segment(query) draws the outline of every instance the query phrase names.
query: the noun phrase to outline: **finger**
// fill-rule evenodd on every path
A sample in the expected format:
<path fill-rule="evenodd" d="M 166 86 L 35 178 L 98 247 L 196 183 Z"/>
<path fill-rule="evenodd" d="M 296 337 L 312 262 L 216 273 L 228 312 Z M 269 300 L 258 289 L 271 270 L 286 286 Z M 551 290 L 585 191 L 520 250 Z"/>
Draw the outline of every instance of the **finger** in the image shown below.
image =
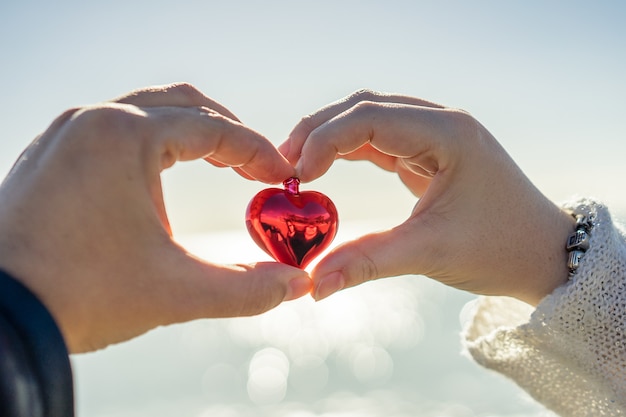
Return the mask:
<path fill-rule="evenodd" d="M 416 176 L 415 168 L 411 170 L 407 169 L 402 160 L 398 160 L 396 171 L 400 179 L 405 185 L 415 196 L 419 198 L 423 197 L 431 183 L 432 177 L 425 173 L 418 173 Z"/>
<path fill-rule="evenodd" d="M 157 141 L 161 144 L 160 151 L 163 156 L 161 169 L 167 168 L 176 161 L 183 161 L 204 158 L 212 162 L 236 168 L 249 177 L 268 183 L 279 183 L 296 174 L 295 170 L 277 150 L 268 139 L 251 129 L 208 108 L 158 108 L 145 109 L 152 121 Z"/>
<path fill-rule="evenodd" d="M 337 116 L 347 111 L 359 103 L 363 101 L 383 103 L 392 103 L 412 105 L 435 108 L 444 108 L 443 106 L 429 101 L 409 96 L 396 94 L 389 94 L 367 90 L 359 90 L 353 94 L 328 105 L 310 115 L 303 117 L 290 133 L 287 140 L 279 146 L 279 150 L 292 164 L 296 163 L 300 156 L 302 148 L 311 132 L 323 124 Z"/>
<path fill-rule="evenodd" d="M 112 100 L 113 102 L 129 104 L 139 107 L 206 107 L 210 108 L 224 116 L 236 121 L 240 121 L 234 114 L 225 107 L 216 101 L 210 98 L 188 83 L 176 83 L 174 84 L 149 87 L 133 91 Z"/>
<path fill-rule="evenodd" d="M 236 121 L 240 121 L 235 115 L 222 105 L 216 101 L 208 97 L 191 85 L 186 83 L 177 83 L 169 85 L 155 86 L 133 91 L 125 95 L 118 97 L 114 101 L 120 103 L 131 104 L 140 107 L 156 107 L 167 106 L 196 107 L 208 107 L 222 115 Z M 236 172 L 245 178 L 251 180 L 255 178 L 240 168 L 232 167 Z M 209 158 L 205 158 L 206 161 L 217 167 L 224 167 L 229 166 L 216 160 Z"/>
<path fill-rule="evenodd" d="M 277 263 L 261 263 L 250 265 L 219 266 L 210 264 L 184 254 L 180 264 L 173 272 L 172 288 L 167 288 L 166 303 L 173 313 L 172 322 L 182 322 L 204 317 L 211 318 L 249 316 L 262 313 L 273 308 L 282 302 L 295 299 L 310 293 L 312 286 L 312 282 L 306 272 L 293 267 Z"/>
<path fill-rule="evenodd" d="M 353 161 L 369 161 L 381 168 L 387 171 L 394 172 L 396 171 L 397 158 L 393 156 L 383 153 L 372 147 L 370 143 L 366 143 L 354 151 L 343 155 L 339 155 L 340 158 Z"/>
<path fill-rule="evenodd" d="M 460 133 L 458 129 L 466 128 L 459 123 L 460 119 L 454 115 L 464 113 L 451 110 L 409 105 L 369 102 L 362 102 L 325 123 L 311 133 L 302 148 L 302 154 L 296 165 L 297 174 L 304 183 L 319 177 L 331 166 L 337 154 L 344 155 L 354 152 L 368 142 L 378 151 L 391 156 L 405 159 L 427 172 L 437 172 L 447 161 L 453 140 Z"/>
<path fill-rule="evenodd" d="M 366 144 L 351 153 L 340 156 L 342 159 L 351 160 L 368 160 L 384 170 L 397 173 L 401 180 L 416 197 L 421 197 L 425 192 L 431 180 L 431 176 L 423 170 L 416 166 L 412 166 L 411 169 L 407 168 L 404 159 L 400 159 L 383 153 L 375 149 L 370 144 Z"/>
<path fill-rule="evenodd" d="M 207 157 L 208 158 L 204 158 L 207 162 L 216 167 L 221 168 L 227 167 L 229 166 L 220 162 Z M 233 170 L 243 177 L 250 180 L 254 180 L 255 179 L 240 168 L 236 167 L 232 167 Z"/>
<path fill-rule="evenodd" d="M 276 263 L 261 263 L 254 265 L 237 265 L 229 266 L 212 264 L 191 256 L 170 240 L 150 239 L 126 256 L 133 256 L 133 265 L 123 265 L 116 274 L 100 276 L 101 282 L 86 286 L 84 299 L 109 300 L 86 309 L 87 315 L 71 315 L 73 331 L 65 333 L 78 337 L 68 339 L 68 343 L 74 352 L 84 351 L 129 339 L 158 326 L 186 322 L 194 319 L 250 316 L 265 312 L 284 301 L 289 301 L 309 293 L 313 285 L 306 272 L 294 267 Z M 99 335 L 103 335 L 103 340 L 90 340 Z M 93 335 L 86 339 L 81 338 L 85 335 Z"/>
<path fill-rule="evenodd" d="M 339 246 L 333 250 L 317 264 L 311 273 L 314 283 L 313 296 L 316 300 L 320 300 L 341 289 L 358 285 L 364 282 L 381 278 L 409 274 L 424 273 L 427 269 L 422 265 L 432 252 L 432 248 L 422 248 L 420 244 L 423 240 L 415 236 L 418 230 L 408 222 L 393 229 L 364 236 L 358 239 Z"/>

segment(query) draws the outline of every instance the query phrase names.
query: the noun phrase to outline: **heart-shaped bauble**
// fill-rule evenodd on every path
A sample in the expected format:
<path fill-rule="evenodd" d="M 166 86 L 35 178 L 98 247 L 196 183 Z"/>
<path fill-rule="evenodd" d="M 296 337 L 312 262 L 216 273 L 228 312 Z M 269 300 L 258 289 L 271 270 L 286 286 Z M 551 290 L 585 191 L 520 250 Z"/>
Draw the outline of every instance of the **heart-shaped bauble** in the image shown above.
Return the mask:
<path fill-rule="evenodd" d="M 338 219 L 336 207 L 328 197 L 321 193 L 313 191 L 299 192 L 299 179 L 291 178 L 283 182 L 285 189 L 273 188 L 268 188 L 261 191 L 252 198 L 246 210 L 246 226 L 255 243 L 277 261 L 303 269 L 317 256 L 330 245 L 336 234 L 338 223 Z"/>

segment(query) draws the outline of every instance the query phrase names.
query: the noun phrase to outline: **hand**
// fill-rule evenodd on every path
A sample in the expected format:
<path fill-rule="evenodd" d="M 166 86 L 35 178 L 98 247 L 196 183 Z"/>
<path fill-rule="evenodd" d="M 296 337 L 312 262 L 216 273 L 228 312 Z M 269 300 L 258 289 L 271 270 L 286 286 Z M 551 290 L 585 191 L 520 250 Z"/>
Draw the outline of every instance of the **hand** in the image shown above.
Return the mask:
<path fill-rule="evenodd" d="M 25 150 L 0 188 L 0 266 L 27 285 L 47 306 L 57 321 L 72 352 L 88 351 L 131 338 L 157 326 L 199 318 L 251 315 L 266 311 L 284 300 L 299 297 L 309 292 L 311 283 L 307 275 L 298 269 L 275 263 L 228 266 L 211 264 L 193 257 L 172 240 L 161 189 L 160 172 L 179 161 L 203 158 L 216 165 L 234 167 L 244 176 L 270 183 L 278 183 L 294 174 L 293 168 L 267 139 L 243 125 L 226 109 L 188 85 L 180 84 L 136 91 L 113 101 L 65 112 Z"/>
<path fill-rule="evenodd" d="M 574 228 L 574 221 L 539 192 L 486 129 L 466 112 L 411 97 L 360 91 L 302 119 L 279 149 L 295 167 L 301 180 L 307 182 L 323 175 L 337 157 L 352 160 L 368 160 L 389 171 L 396 172 L 402 181 L 419 199 L 407 221 L 390 230 L 365 236 L 339 246 L 320 261 L 311 274 L 315 283 L 314 298 L 321 299 L 340 289 L 378 278 L 408 274 L 422 274 L 463 290 L 490 295 L 509 295 L 534 305 L 567 279 L 565 241 Z"/>

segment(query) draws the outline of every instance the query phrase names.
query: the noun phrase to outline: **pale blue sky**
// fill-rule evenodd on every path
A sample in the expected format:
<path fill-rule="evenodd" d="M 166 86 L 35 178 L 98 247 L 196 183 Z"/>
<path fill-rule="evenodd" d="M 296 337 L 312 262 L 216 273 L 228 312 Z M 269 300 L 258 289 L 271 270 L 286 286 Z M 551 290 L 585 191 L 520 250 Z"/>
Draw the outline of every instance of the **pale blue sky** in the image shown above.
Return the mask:
<path fill-rule="evenodd" d="M 577 192 L 601 196 L 619 210 L 626 210 L 626 198 L 618 194 L 626 171 L 621 160 L 626 151 L 626 25 L 626 2 L 538 1 L 510 2 L 488 1 L 286 1 L 159 1 L 59 2 L 27 1 L 0 4 L 0 120 L 3 130 L 0 155 L 0 175 L 4 175 L 22 148 L 65 108 L 104 100 L 135 88 L 157 83 L 188 81 L 228 107 L 245 122 L 279 144 L 300 117 L 361 87 L 411 94 L 470 111 L 492 131 L 533 180 L 550 196 L 559 200 Z M 174 227 L 182 232 L 205 231 L 211 226 L 240 227 L 247 200 L 263 186 L 241 180 L 234 173 L 199 163 L 180 164 L 164 176 L 166 199 Z M 407 214 L 413 202 L 395 179 L 363 164 L 340 163 L 314 185 L 335 198 L 344 218 Z M 382 202 L 367 211 L 353 202 L 372 198 L 365 190 L 379 188 Z M 229 203 L 214 199 L 211 190 Z"/>

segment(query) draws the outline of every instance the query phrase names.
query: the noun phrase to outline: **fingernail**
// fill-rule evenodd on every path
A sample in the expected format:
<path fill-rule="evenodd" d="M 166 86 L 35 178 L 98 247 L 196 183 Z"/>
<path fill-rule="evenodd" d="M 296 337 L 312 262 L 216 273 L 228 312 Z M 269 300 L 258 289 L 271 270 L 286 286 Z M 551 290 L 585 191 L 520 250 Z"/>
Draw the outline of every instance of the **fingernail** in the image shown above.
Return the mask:
<path fill-rule="evenodd" d="M 284 297 L 283 301 L 288 301 L 296 299 L 301 297 L 311 292 L 312 286 L 312 280 L 308 277 L 300 277 L 292 279 L 288 283 L 287 292 Z"/>
<path fill-rule="evenodd" d="M 314 294 L 314 300 L 319 301 L 344 288 L 345 284 L 345 280 L 343 276 L 340 272 L 333 272 L 321 278 L 318 284 Z"/>

